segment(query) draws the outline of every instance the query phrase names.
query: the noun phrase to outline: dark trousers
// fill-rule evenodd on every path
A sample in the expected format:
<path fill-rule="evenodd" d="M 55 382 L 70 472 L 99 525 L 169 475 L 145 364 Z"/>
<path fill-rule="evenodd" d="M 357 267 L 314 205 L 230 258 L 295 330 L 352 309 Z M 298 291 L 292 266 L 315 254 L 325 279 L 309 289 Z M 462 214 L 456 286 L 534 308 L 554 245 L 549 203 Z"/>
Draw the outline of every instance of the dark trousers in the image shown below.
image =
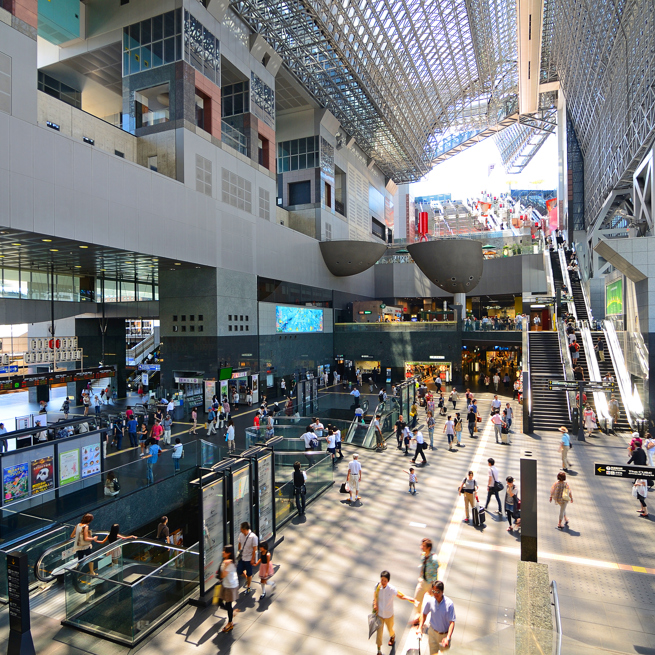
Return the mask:
<path fill-rule="evenodd" d="M 505 510 L 506 514 L 509 524 L 510 528 L 512 526 L 513 510 L 513 508 L 510 508 Z"/>
<path fill-rule="evenodd" d="M 475 422 L 468 422 L 468 427 L 471 438 L 474 434 L 474 429 L 476 424 Z"/>
<path fill-rule="evenodd" d="M 355 396 L 354 399 L 354 404 L 355 408 L 359 407 L 360 405 L 360 398 L 359 396 Z"/>
<path fill-rule="evenodd" d="M 120 432 L 115 436 L 117 450 L 121 450 L 122 448 L 122 442 L 123 434 L 124 433 Z"/>
<path fill-rule="evenodd" d="M 502 509 L 501 502 L 499 496 L 498 491 L 492 487 L 488 489 L 487 499 L 485 505 L 485 509 L 487 509 L 489 503 L 492 496 L 495 496 L 496 499 L 498 503 L 499 512 L 500 510 L 502 513 Z"/>
<path fill-rule="evenodd" d="M 426 463 L 427 461 L 423 451 L 424 447 L 425 444 L 421 444 L 417 443 L 416 448 L 415 454 L 413 460 L 415 463 L 418 458 L 419 454 L 422 458 L 423 463 Z"/>
<path fill-rule="evenodd" d="M 341 448 L 342 443 L 343 442 L 339 441 L 335 443 L 336 452 L 338 453 L 339 457 L 340 460 L 341 458 L 342 460 L 343 456 Z"/>
<path fill-rule="evenodd" d="M 304 514 L 306 505 L 306 488 L 304 485 L 301 487 L 294 487 L 294 491 L 295 501 L 296 507 L 299 514 Z"/>
<path fill-rule="evenodd" d="M 129 436 L 130 444 L 133 448 L 138 446 L 137 434 L 134 432 L 128 432 Z"/>
<path fill-rule="evenodd" d="M 401 449 L 402 451 L 403 434 L 401 433 L 397 433 L 396 436 L 397 437 L 398 449 Z"/>

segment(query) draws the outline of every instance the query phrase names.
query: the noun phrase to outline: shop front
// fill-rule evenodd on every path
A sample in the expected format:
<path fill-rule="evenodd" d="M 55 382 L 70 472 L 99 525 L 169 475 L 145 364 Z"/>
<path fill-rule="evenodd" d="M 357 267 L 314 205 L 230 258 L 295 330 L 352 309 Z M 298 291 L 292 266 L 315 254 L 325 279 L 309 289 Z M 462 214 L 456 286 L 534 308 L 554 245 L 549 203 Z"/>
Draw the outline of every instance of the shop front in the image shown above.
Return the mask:
<path fill-rule="evenodd" d="M 422 377 L 428 377 L 434 379 L 438 373 L 444 383 L 450 383 L 452 379 L 452 362 L 441 361 L 435 358 L 433 361 L 411 362 L 405 362 L 405 380 L 415 376 Z"/>
<path fill-rule="evenodd" d="M 185 414 L 190 413 L 194 408 L 200 413 L 205 412 L 204 401 L 205 392 L 203 372 L 174 372 L 174 382 L 176 386 L 174 401 L 179 402 L 179 406 Z M 180 420 L 179 414 L 178 416 L 173 419 Z"/>

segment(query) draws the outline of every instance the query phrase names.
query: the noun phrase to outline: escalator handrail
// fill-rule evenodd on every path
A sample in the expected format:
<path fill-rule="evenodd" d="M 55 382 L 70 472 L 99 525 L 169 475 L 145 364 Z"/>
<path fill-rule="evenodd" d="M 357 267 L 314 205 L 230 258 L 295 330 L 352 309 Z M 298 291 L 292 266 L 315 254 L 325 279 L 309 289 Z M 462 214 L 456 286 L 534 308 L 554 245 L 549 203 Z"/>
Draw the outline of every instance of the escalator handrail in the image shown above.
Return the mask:
<path fill-rule="evenodd" d="M 70 548 L 73 543 L 74 545 L 74 539 L 70 538 L 65 541 L 54 545 L 45 550 L 38 558 L 34 566 L 34 572 L 35 578 L 41 582 L 50 582 L 53 578 L 51 577 L 47 579 L 42 578 L 39 574 L 44 559 L 52 553 L 62 549 L 64 551 Z M 109 532 L 96 532 L 95 536 L 107 535 Z M 74 529 L 76 527 L 70 526 Z"/>
<path fill-rule="evenodd" d="M 601 324 L 616 377 L 619 387 L 619 389 L 629 425 L 634 429 L 636 426 L 636 419 L 644 416 L 638 416 L 633 412 L 632 401 L 632 386 L 627 369 L 624 356 L 619 343 L 615 328 L 612 322 L 604 319 Z"/>
<path fill-rule="evenodd" d="M 530 421 L 532 416 L 532 401 L 530 373 L 530 347 L 529 340 L 530 336 L 529 327 L 529 321 L 522 321 L 522 339 L 523 361 L 523 377 L 522 384 L 523 390 L 524 408 L 526 397 L 527 399 L 528 416 Z"/>
<path fill-rule="evenodd" d="M 567 380 L 575 380 L 574 376 L 572 360 L 570 351 L 568 347 L 568 340 L 565 329 L 565 324 L 563 319 L 559 319 L 557 325 L 557 329 L 560 347 L 560 355 L 563 363 L 564 379 Z M 567 391 L 566 394 L 569 418 L 572 421 L 572 409 L 575 404 L 575 391 Z"/>
<path fill-rule="evenodd" d="M 545 269 L 547 281 L 547 285 L 548 295 L 552 297 L 556 297 L 556 288 L 554 275 L 554 271 L 552 265 L 552 261 L 550 255 L 550 251 L 547 247 L 543 249 L 543 254 L 545 265 Z"/>
<path fill-rule="evenodd" d="M 66 524 L 59 524 L 57 527 L 51 528 L 37 534 L 32 536 L 32 538 L 25 542 L 18 540 L 18 545 L 14 546 L 10 546 L 9 548 L 3 547 L 0 551 L 8 554 L 16 550 L 21 549 L 29 545 L 34 542 L 39 540 L 49 535 L 54 533 L 63 527 L 73 527 Z"/>
<path fill-rule="evenodd" d="M 594 348 L 592 335 L 587 321 L 583 321 L 580 329 L 589 373 L 589 380 L 601 382 L 601 376 Z M 606 396 L 604 392 L 593 392 L 594 401 L 597 415 L 606 420 L 610 419 L 609 409 Z"/>

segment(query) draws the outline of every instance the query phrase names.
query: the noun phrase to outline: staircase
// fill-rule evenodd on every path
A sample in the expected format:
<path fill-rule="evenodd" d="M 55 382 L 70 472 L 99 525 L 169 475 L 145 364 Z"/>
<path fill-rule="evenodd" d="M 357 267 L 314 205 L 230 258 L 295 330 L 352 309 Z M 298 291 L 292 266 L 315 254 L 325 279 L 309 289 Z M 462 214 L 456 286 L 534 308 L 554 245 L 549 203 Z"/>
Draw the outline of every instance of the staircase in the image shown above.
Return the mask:
<path fill-rule="evenodd" d="M 564 371 L 559 346 L 559 339 L 556 332 L 530 332 L 528 336 L 529 345 L 530 378 L 532 397 L 532 413 L 533 429 L 538 430 L 557 430 L 561 425 L 570 427 L 570 422 L 567 399 L 565 391 L 549 391 L 547 382 L 551 379 L 560 380 L 564 379 Z"/>
<path fill-rule="evenodd" d="M 619 405 L 619 421 L 614 426 L 615 432 L 631 432 L 631 428 L 627 419 L 624 404 L 622 400 L 622 396 L 618 386 L 616 372 L 602 331 L 595 331 L 591 333 L 595 344 L 599 338 L 604 345 L 605 359 L 603 362 L 599 361 L 598 366 L 602 378 L 607 374 L 611 374 L 615 381 L 616 389 L 613 394 Z M 611 397 L 608 394 L 608 403 Z"/>

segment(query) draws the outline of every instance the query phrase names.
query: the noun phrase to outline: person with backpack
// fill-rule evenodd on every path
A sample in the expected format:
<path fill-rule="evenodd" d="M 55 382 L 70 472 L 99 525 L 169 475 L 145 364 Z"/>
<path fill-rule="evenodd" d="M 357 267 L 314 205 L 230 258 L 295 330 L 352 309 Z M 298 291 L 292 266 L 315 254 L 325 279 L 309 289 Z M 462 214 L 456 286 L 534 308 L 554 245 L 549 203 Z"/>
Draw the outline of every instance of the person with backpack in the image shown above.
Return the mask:
<path fill-rule="evenodd" d="M 477 482 L 475 480 L 473 471 L 469 471 L 467 477 L 462 482 L 457 492 L 464 497 L 465 509 L 465 523 L 469 523 L 470 519 L 470 510 L 476 506 L 476 495 L 478 488 Z"/>
<path fill-rule="evenodd" d="M 216 429 L 217 425 L 216 424 L 216 413 L 212 405 L 208 411 L 207 436 L 211 436 L 212 434 L 216 434 L 217 430 Z"/>
<path fill-rule="evenodd" d="M 294 496 L 296 506 L 299 516 L 305 515 L 306 501 L 306 485 L 307 477 L 306 472 L 301 470 L 301 465 L 299 461 L 296 461 L 293 466 L 294 470 L 292 475 L 292 479 L 294 488 Z"/>
<path fill-rule="evenodd" d="M 104 496 L 117 496 L 120 490 L 120 485 L 118 480 L 114 472 L 110 471 L 107 475 L 106 481 L 104 487 Z"/>
<path fill-rule="evenodd" d="M 463 423 L 459 412 L 455 414 L 454 424 L 454 428 L 456 437 L 456 447 L 466 447 L 461 443 L 462 431 Z"/>
<path fill-rule="evenodd" d="M 557 481 L 551 488 L 549 502 L 555 502 L 559 507 L 559 516 L 557 528 L 561 530 L 563 529 L 562 520 L 568 528 L 569 523 L 568 518 L 566 515 L 566 509 L 568 504 L 573 502 L 572 493 L 569 485 L 566 481 L 566 472 L 560 471 L 557 476 Z"/>
<path fill-rule="evenodd" d="M 68 396 L 66 396 L 65 400 L 64 400 L 62 405 L 61 410 L 64 414 L 64 419 L 68 421 L 70 409 L 70 402 Z"/>

